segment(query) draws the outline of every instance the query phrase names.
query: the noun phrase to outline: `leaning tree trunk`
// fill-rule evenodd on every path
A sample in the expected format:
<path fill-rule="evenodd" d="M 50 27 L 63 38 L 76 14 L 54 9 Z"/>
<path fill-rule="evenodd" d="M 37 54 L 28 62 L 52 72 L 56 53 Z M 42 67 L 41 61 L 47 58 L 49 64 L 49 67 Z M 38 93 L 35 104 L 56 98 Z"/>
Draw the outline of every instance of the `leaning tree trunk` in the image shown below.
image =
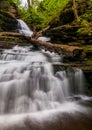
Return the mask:
<path fill-rule="evenodd" d="M 34 2 L 36 1 L 33 0 L 27 0 L 28 6 L 29 8 L 34 6 Z"/>
<path fill-rule="evenodd" d="M 76 0 L 72 0 L 73 4 L 73 9 L 76 20 L 79 21 L 78 10 L 77 12 Z"/>

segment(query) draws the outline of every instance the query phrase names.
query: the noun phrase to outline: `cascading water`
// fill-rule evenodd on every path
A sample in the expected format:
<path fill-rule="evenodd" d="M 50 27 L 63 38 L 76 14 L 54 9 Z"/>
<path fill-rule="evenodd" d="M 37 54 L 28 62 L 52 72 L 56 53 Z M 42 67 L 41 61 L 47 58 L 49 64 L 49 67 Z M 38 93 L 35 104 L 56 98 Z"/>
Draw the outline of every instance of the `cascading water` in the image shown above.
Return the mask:
<path fill-rule="evenodd" d="M 33 30 L 32 32 L 28 26 L 27 26 L 25 22 L 19 19 L 17 19 L 18 23 L 18 32 L 26 36 L 32 36 L 33 34 Z M 37 40 L 45 41 L 46 41 L 46 42 L 51 40 L 51 38 L 49 37 L 42 36 L 37 38 L 39 39 Z"/>
<path fill-rule="evenodd" d="M 47 42 L 51 40 L 51 38 L 49 37 L 41 36 L 43 37 L 39 37 L 38 40 L 45 41 Z"/>
<path fill-rule="evenodd" d="M 31 31 L 29 27 L 25 24 L 25 22 L 19 19 L 17 19 L 18 23 L 18 32 L 26 36 L 32 36 L 33 35 L 33 31 Z"/>
<path fill-rule="evenodd" d="M 82 70 L 73 70 L 73 72 L 64 71 L 60 71 L 58 72 L 54 75 L 53 71 L 52 64 L 46 56 L 41 52 L 33 52 L 27 47 L 23 48 L 17 46 L 10 50 L 6 50 L 1 54 L 0 59 L 0 108 L 0 112 L 1 114 L 14 113 L 34 112 L 35 112 L 48 109 L 53 109 L 61 107 L 61 105 L 66 99 L 67 98 L 73 94 L 77 93 L 78 94 L 81 92 L 80 89 L 82 87 L 82 83 L 81 85 L 83 75 L 81 71 Z M 53 56 L 49 55 L 50 58 L 53 62 Z M 79 84 L 77 86 L 76 83 L 78 80 Z"/>

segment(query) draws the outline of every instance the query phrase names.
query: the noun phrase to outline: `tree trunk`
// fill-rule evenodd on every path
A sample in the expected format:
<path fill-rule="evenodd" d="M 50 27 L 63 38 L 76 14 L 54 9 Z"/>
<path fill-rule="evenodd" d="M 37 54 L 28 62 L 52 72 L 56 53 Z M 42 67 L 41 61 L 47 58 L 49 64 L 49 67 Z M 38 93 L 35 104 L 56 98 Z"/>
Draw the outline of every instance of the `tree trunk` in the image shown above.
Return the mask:
<path fill-rule="evenodd" d="M 80 59 L 83 53 L 83 49 L 80 47 L 76 46 L 72 46 L 60 44 L 54 44 L 56 43 L 53 44 L 49 42 L 46 42 L 38 40 L 32 38 L 27 40 L 31 41 L 29 42 L 38 48 L 44 48 L 45 50 L 49 50 L 49 51 L 58 53 L 59 54 L 63 54 L 70 57 L 74 58 L 75 57 L 79 58 L 80 56 Z"/>
<path fill-rule="evenodd" d="M 33 34 L 32 38 L 36 39 L 41 36 L 42 36 L 45 31 L 46 33 L 46 30 L 48 30 L 50 26 L 47 26 L 47 27 L 43 29 L 38 32 L 35 31 L 34 36 Z"/>
<path fill-rule="evenodd" d="M 34 0 L 31 0 L 32 7 L 34 4 Z"/>
<path fill-rule="evenodd" d="M 33 7 L 34 3 L 34 0 L 27 0 L 28 6 L 29 7 Z"/>
<path fill-rule="evenodd" d="M 27 0 L 28 5 L 29 9 L 31 5 L 30 0 Z"/>
<path fill-rule="evenodd" d="M 79 21 L 78 10 L 77 12 L 76 0 L 72 0 L 73 2 L 73 9 L 76 20 Z"/>

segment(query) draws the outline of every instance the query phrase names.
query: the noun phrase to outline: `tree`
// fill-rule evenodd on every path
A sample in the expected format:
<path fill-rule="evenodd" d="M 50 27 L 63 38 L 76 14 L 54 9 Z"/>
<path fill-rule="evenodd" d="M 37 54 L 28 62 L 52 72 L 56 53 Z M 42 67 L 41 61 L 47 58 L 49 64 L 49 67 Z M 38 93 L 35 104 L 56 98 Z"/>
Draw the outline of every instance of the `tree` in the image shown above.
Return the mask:
<path fill-rule="evenodd" d="M 29 9 L 30 7 L 33 8 L 34 8 L 36 4 L 38 1 L 39 0 L 27 0 L 28 5 Z"/>
<path fill-rule="evenodd" d="M 76 0 L 72 0 L 73 4 L 73 9 L 76 20 L 79 21 L 78 10 L 77 12 Z"/>
<path fill-rule="evenodd" d="M 30 26 L 34 24 L 35 26 L 36 24 L 36 27 L 39 31 L 39 29 L 47 27 L 52 20 L 56 18 L 58 19 L 59 16 L 61 11 L 70 0 L 27 0 L 28 6 L 28 10 L 26 7 L 26 10 L 24 7 L 23 11 L 22 12 L 23 14 L 21 18 Z M 24 13 L 24 9 L 25 9 L 25 11 Z"/>

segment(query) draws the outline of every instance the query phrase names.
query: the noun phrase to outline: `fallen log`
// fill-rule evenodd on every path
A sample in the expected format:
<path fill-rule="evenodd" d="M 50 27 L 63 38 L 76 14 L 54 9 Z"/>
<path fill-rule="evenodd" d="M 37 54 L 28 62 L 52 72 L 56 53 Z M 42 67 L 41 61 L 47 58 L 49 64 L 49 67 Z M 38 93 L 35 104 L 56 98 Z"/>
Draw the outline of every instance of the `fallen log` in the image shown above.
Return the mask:
<path fill-rule="evenodd" d="M 0 32 L 0 37 L 3 36 L 8 36 L 6 37 L 10 36 L 14 37 L 12 36 L 17 37 L 21 37 L 23 36 L 19 33 L 13 32 Z"/>
<path fill-rule="evenodd" d="M 30 37 L 24 36 L 18 33 L 5 32 L 1 32 L 0 35 L 0 36 L 2 39 L 4 35 L 5 36 L 7 37 L 11 39 L 13 36 L 13 40 L 15 36 L 15 38 L 19 38 L 19 42 L 20 40 L 20 38 L 23 42 L 23 45 L 21 41 L 21 43 L 22 44 L 18 43 L 18 39 L 16 43 L 16 41 L 12 42 L 8 43 L 10 42 L 8 42 L 7 46 L 22 45 L 26 46 L 26 45 L 30 44 L 28 45 L 33 45 L 35 47 L 40 48 L 44 48 L 44 49 L 49 51 L 59 53 L 57 54 L 62 54 L 68 57 L 77 58 L 82 57 L 83 51 L 84 50 L 80 47 L 76 46 L 72 46 L 60 44 L 57 44 L 53 43 L 53 44 L 49 42 L 45 42 L 40 40 L 36 40 L 36 39 Z M 1 45 L 0 47 L 3 46 L 3 43 L 2 45 L 0 44 Z M 4 41 L 5 39 L 5 38 L 4 36 Z M 5 43 L 4 45 L 5 46 Z"/>
<path fill-rule="evenodd" d="M 53 44 L 49 42 L 46 42 L 38 40 L 31 38 L 30 40 L 31 44 L 38 46 L 38 48 L 42 48 L 41 47 L 50 51 L 53 51 L 59 54 L 61 54 L 73 57 L 78 57 L 82 56 L 83 50 L 81 47 L 76 46 L 72 46 L 60 44 Z"/>
<path fill-rule="evenodd" d="M 50 32 L 52 32 L 52 31 L 58 31 L 58 30 L 62 30 L 62 29 L 79 28 L 80 26 L 77 25 L 77 26 L 74 26 L 74 25 L 61 25 L 61 26 L 55 27 L 50 29 Z M 82 27 L 82 26 L 81 26 Z"/>
<path fill-rule="evenodd" d="M 41 36 L 42 36 L 45 31 L 46 33 L 46 29 L 47 31 L 50 27 L 51 26 L 47 26 L 47 27 L 37 32 L 36 31 L 32 37 L 32 38 L 36 39 Z"/>

